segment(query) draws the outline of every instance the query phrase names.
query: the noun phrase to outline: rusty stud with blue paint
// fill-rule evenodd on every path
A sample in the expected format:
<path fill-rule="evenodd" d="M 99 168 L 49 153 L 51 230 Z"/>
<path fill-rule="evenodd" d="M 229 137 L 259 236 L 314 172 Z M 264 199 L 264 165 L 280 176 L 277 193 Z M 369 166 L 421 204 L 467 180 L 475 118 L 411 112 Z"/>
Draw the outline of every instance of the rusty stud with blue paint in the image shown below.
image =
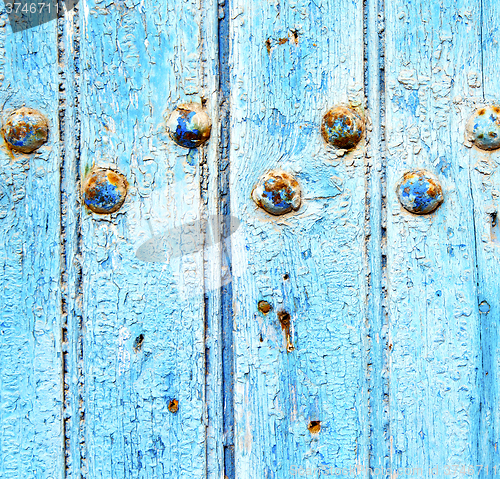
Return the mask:
<path fill-rule="evenodd" d="M 490 151 L 500 148 L 500 106 L 495 105 L 491 105 L 477 109 L 468 121 L 467 128 L 467 133 L 469 141 L 480 149 Z"/>
<path fill-rule="evenodd" d="M 324 139 L 327 143 L 339 149 L 350 150 L 354 149 L 361 139 L 364 133 L 365 126 L 363 117 L 357 111 L 352 108 L 343 106 L 339 106 L 331 109 L 324 115 L 321 126 L 321 132 Z"/>
<path fill-rule="evenodd" d="M 166 124 L 169 135 L 174 142 L 180 146 L 186 148 L 196 148 L 202 145 L 209 139 L 211 131 L 211 121 L 209 116 L 200 104 L 194 103 L 180 104 L 170 115 Z"/>
<path fill-rule="evenodd" d="M 262 176 L 252 190 L 252 197 L 255 203 L 267 212 L 276 216 L 285 214 L 300 208 L 301 202 L 301 192 L 299 184 L 293 176 L 281 170 L 273 170 Z"/>
<path fill-rule="evenodd" d="M 82 188 L 83 201 L 86 207 L 93 212 L 99 214 L 110 214 L 115 212 L 120 209 L 125 200 L 127 194 L 128 184 L 126 177 L 122 174 L 113 170 L 105 168 L 94 168 L 89 172 L 84 181 Z"/>
<path fill-rule="evenodd" d="M 2 134 L 6 143 L 10 149 L 24 153 L 31 153 L 39 148 L 47 141 L 49 128 L 47 118 L 40 112 L 32 108 L 22 107 L 11 114 L 2 128 Z"/>
<path fill-rule="evenodd" d="M 437 177 L 431 173 L 425 170 L 415 170 L 405 173 L 397 185 L 396 192 L 399 200 L 404 209 L 414 214 L 423 215 L 431 213 L 437 209 L 443 202 L 444 198 L 441 186 Z"/>

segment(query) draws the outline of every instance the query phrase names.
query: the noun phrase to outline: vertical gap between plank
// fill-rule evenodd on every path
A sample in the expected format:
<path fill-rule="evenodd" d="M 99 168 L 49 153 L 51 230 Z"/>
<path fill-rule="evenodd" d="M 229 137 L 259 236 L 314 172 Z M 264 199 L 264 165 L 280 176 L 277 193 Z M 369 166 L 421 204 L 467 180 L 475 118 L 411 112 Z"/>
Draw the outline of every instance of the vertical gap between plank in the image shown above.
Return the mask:
<path fill-rule="evenodd" d="M 235 479 L 234 434 L 234 406 L 233 402 L 234 386 L 234 379 L 233 322 L 232 294 L 231 233 L 230 182 L 230 121 L 231 117 L 230 102 L 230 5 L 229 0 L 219 0 L 218 46 L 219 58 L 219 97 L 220 123 L 219 180 L 219 210 L 223 219 L 221 244 L 223 245 L 221 271 L 226 271 L 226 275 L 230 280 L 222 283 L 221 290 L 222 363 L 223 392 L 222 390 L 223 410 L 224 471 L 224 479 Z"/>
<path fill-rule="evenodd" d="M 70 425 L 71 421 L 69 383 L 70 378 L 69 369 L 68 324 L 68 286 L 66 237 L 67 198 L 65 192 L 67 181 L 65 169 L 66 165 L 65 132 L 65 111 L 66 105 L 64 61 L 64 18 L 62 10 L 63 0 L 58 0 L 57 35 L 58 75 L 58 98 L 59 142 L 60 188 L 60 214 L 61 254 L 61 277 L 60 277 L 62 322 L 61 327 L 62 356 L 63 412 L 64 454 L 64 477 L 68 478 L 71 460 L 70 455 L 71 442 Z"/>
<path fill-rule="evenodd" d="M 385 0 L 364 0 L 364 29 L 365 95 L 371 122 L 371 131 L 369 135 L 366 155 L 365 248 L 368 281 L 366 326 L 368 331 L 367 370 L 369 422 L 367 434 L 370 447 L 367 456 L 368 468 L 378 468 L 389 469 L 391 462 L 390 452 L 389 389 L 388 358 L 390 343 L 386 302 L 387 288 L 386 187 L 385 116 Z"/>
<path fill-rule="evenodd" d="M 58 96 L 60 179 L 61 276 L 60 280 L 62 319 L 62 361 L 63 391 L 64 477 L 85 479 L 84 394 L 83 355 L 83 315 L 81 310 L 83 293 L 82 288 L 81 241 L 81 214 L 78 196 L 80 181 L 80 138 L 78 54 L 80 50 L 79 45 L 78 0 L 58 0 L 57 35 L 59 74 Z"/>

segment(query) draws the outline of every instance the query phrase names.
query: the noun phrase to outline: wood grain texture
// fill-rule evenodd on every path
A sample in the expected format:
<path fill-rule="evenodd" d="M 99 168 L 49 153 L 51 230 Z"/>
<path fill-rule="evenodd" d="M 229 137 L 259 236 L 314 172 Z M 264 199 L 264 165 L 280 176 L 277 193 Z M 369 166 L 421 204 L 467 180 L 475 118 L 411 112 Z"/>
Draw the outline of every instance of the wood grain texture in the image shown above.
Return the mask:
<path fill-rule="evenodd" d="M 34 153 L 27 155 L 11 152 L 1 138 L 0 165 L 0 428 L 0 477 L 7 479 L 29 478 L 64 478 L 62 419 L 62 376 L 60 290 L 60 231 L 58 141 L 57 53 L 56 26 L 54 22 L 13 34 L 4 11 L 0 20 L 0 97 L 2 125 L 10 112 L 24 105 L 39 110 L 49 119 L 49 141 Z"/>
<path fill-rule="evenodd" d="M 444 477 L 446 465 L 481 465 L 478 439 L 482 366 L 480 346 L 480 322 L 477 301 L 475 235 L 469 154 L 464 144 L 464 122 L 479 92 L 481 64 L 480 32 L 481 28 L 480 1 L 425 1 L 398 1 L 386 4 L 386 58 L 387 242 L 387 262 L 389 347 L 390 463 L 392 469 L 411 468 L 416 477 L 434 477 L 430 469 L 438 467 L 439 477 Z M 445 195 L 444 203 L 435 213 L 425 216 L 411 214 L 401 208 L 395 192 L 396 183 L 405 171 L 423 167 L 438 176 Z M 463 477 L 460 471 L 450 471 L 449 477 Z"/>
<path fill-rule="evenodd" d="M 183 230 L 184 223 L 199 220 L 207 211 L 208 197 L 214 197 L 216 186 L 205 187 L 201 165 L 212 171 L 218 139 L 216 131 L 206 148 L 187 150 L 175 145 L 165 132 L 164 117 L 181 102 L 205 100 L 210 116 L 217 110 L 214 57 L 217 10 L 215 3 L 194 1 L 149 2 L 144 3 L 87 1 L 82 4 L 80 19 L 81 45 L 81 176 L 93 166 L 111 166 L 125 174 L 130 184 L 127 200 L 119 211 L 110 216 L 100 216 L 84 212 L 82 221 L 83 306 L 84 316 L 85 443 L 83 471 L 88 478 L 206 477 L 207 463 L 206 450 L 204 250 L 189 251 L 190 243 L 204 237 L 204 232 L 199 223 Z M 172 245 L 183 255 L 153 262 L 135 252 L 149 240 L 167 241 L 172 228 L 182 231 L 181 244 Z M 178 400 L 178 413 L 172 413 L 168 407 L 172 399 Z"/>
<path fill-rule="evenodd" d="M 339 158 L 323 141 L 320 132 L 322 115 L 335 104 L 352 102 L 363 105 L 363 31 L 361 2 L 295 1 L 268 2 L 235 0 L 231 4 L 231 176 L 231 213 L 242 221 L 241 228 L 232 238 L 235 375 L 235 461 L 237 478 L 288 478 L 299 471 L 317 471 L 325 467 L 351 467 L 367 458 L 367 408 L 364 388 L 366 375 L 362 344 L 366 333 L 364 246 L 365 170 L 363 145 L 353 152 Z M 303 204 L 298 212 L 279 217 L 271 216 L 255 206 L 250 194 L 255 182 L 266 171 L 278 167 L 295 176 L 301 185 Z M 287 353 L 287 344 L 277 315 L 281 310 L 290 313 L 292 351 Z M 267 300 L 274 308 L 265 316 L 256 309 L 259 300 Z M 320 433 L 307 430 L 311 420 L 321 422 Z"/>

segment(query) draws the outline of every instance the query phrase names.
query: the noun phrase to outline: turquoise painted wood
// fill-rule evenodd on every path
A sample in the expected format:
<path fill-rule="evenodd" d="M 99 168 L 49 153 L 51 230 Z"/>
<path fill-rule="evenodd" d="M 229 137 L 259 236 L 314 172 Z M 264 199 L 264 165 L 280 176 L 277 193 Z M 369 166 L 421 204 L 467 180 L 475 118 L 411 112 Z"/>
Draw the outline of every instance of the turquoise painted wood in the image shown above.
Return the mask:
<path fill-rule="evenodd" d="M 500 83 L 497 75 L 499 7 L 493 0 L 454 1 L 304 0 L 225 0 L 119 1 L 83 0 L 71 11 L 62 10 L 56 20 L 13 34 L 4 10 L 0 26 L 0 98 L 2 127 L 11 113 L 22 106 L 39 109 L 49 120 L 49 141 L 33 153 L 13 152 L 2 139 L 0 162 L 0 477 L 49 479 L 202 478 L 251 479 L 305 477 L 472 477 L 488 479 L 498 473 L 500 345 L 498 340 L 500 243 L 498 151 L 478 149 L 467 132 L 469 117 L 479 108 L 500 103 Z M 212 120 L 211 138 L 204 146 L 189 150 L 175 144 L 167 132 L 166 120 L 179 103 L 201 104 Z M 437 177 L 445 202 L 429 215 L 412 214 L 400 205 L 397 186 L 405 172 L 423 169 Z M 123 205 L 111 214 L 94 213 L 84 206 L 86 178 L 99 167 L 124 174 L 129 187 Z M 324 113 L 335 106 L 353 107 L 366 123 L 360 144 L 348 152 L 326 144 L 320 132 Z M 274 211 L 267 197 L 256 203 L 265 188 L 261 178 L 274 174 L 286 179 L 291 187 Z"/>

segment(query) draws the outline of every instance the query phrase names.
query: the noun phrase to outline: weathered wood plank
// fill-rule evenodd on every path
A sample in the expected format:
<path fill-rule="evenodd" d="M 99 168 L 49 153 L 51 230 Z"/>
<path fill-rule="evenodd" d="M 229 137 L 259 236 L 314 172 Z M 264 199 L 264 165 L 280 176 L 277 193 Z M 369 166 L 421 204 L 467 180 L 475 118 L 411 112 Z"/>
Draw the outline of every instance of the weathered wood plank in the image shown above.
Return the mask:
<path fill-rule="evenodd" d="M 2 3 L 0 31 L 0 97 L 2 125 L 13 110 L 25 105 L 43 112 L 49 120 L 49 141 L 34 153 L 26 155 L 10 151 L 2 139 L 0 155 L 0 408 L 0 477 L 7 479 L 30 478 L 64 478 L 62 419 L 62 381 L 60 283 L 60 206 L 58 144 L 58 109 L 57 24 L 51 22 L 32 29 L 13 33 Z"/>
<path fill-rule="evenodd" d="M 206 100 L 210 114 L 216 109 L 214 56 L 217 9 L 215 3 L 192 0 L 169 2 L 148 1 L 144 3 L 88 1 L 81 8 L 81 100 L 82 144 L 81 175 L 93 166 L 111 166 L 125 174 L 130 184 L 127 200 L 119 211 L 110 216 L 100 216 L 85 212 L 82 219 L 83 291 L 84 326 L 86 470 L 89 477 L 205 477 L 207 466 L 206 451 L 204 254 L 202 250 L 189 251 L 189 241 L 199 241 L 204 233 L 199 222 L 190 229 L 181 230 L 186 222 L 199 220 L 206 207 L 201 196 L 214 197 L 213 189 L 205 191 L 200 165 L 204 160 L 212 171 L 217 144 L 217 133 L 213 136 L 207 148 L 189 151 L 175 145 L 166 135 L 163 116 L 181 102 Z M 160 238 L 167 240 L 173 227 L 182 232 L 185 243 L 171 245 L 185 254 L 163 261 L 152 262 L 143 254 L 136 256 L 137 250 L 149 240 L 161 244 Z M 178 400 L 178 413 L 172 413 L 168 407 L 172 399 Z"/>
<path fill-rule="evenodd" d="M 480 382 L 484 389 L 481 404 L 481 426 L 479 440 L 480 458 L 479 463 L 484 465 L 481 478 L 493 477 L 500 469 L 499 435 L 500 431 L 500 351 L 498 323 L 500 315 L 500 290 L 498 275 L 500 263 L 498 213 L 498 203 L 500 183 L 498 168 L 499 156 L 498 151 L 486 151 L 473 147 L 470 151 L 470 164 L 473 196 L 478 274 L 478 299 L 481 329 L 481 343 L 480 350 L 483 366 L 482 376 Z M 499 49 L 498 40 L 499 18 L 500 10 L 496 1 L 482 1 L 481 64 L 474 77 L 477 85 L 476 101 L 470 104 L 464 119 L 463 129 L 465 130 L 467 117 L 473 114 L 474 110 L 484 105 L 498 105 L 500 101 L 500 85 L 497 68 Z"/>
<path fill-rule="evenodd" d="M 324 142 L 320 133 L 321 116 L 334 105 L 351 101 L 359 105 L 363 100 L 363 47 L 362 2 L 338 2 L 301 0 L 276 2 L 235 0 L 231 5 L 231 213 L 243 222 L 232 238 L 235 375 L 235 452 L 236 478 L 289 477 L 308 468 L 317 476 L 319 468 L 354 467 L 357 462 L 366 463 L 368 449 L 365 359 L 362 350 L 366 332 L 364 248 L 365 177 L 364 148 L 362 144 L 353 152 L 339 158 Z M 281 217 L 271 216 L 254 205 L 250 192 L 262 173 L 278 167 L 294 175 L 301 185 L 303 204 L 298 212 Z M 280 311 L 290 314 L 290 340 L 288 345 L 278 317 Z M 259 312 L 257 306 L 262 299 L 274 306 L 269 314 Z M 312 420 L 320 422 L 320 433 L 312 423 L 312 433 L 307 429 Z"/>
<path fill-rule="evenodd" d="M 478 424 L 481 391 L 480 322 L 477 308 L 475 238 L 469 155 L 464 143 L 463 123 L 471 104 L 477 95 L 478 77 L 481 67 L 480 33 L 481 25 L 480 1 L 454 1 L 442 0 L 431 2 L 417 0 L 413 2 L 398 1 L 386 4 L 386 99 L 387 197 L 387 264 L 389 348 L 389 385 L 391 468 L 412 468 L 415 477 L 433 477 L 432 468 L 438 468 L 437 477 L 463 477 L 460 471 L 444 470 L 447 465 L 481 465 L 478 447 Z M 424 168 L 437 175 L 442 186 L 445 199 L 443 204 L 433 215 L 414 215 L 401 208 L 396 193 L 396 185 L 403 173 L 416 168 Z"/>

